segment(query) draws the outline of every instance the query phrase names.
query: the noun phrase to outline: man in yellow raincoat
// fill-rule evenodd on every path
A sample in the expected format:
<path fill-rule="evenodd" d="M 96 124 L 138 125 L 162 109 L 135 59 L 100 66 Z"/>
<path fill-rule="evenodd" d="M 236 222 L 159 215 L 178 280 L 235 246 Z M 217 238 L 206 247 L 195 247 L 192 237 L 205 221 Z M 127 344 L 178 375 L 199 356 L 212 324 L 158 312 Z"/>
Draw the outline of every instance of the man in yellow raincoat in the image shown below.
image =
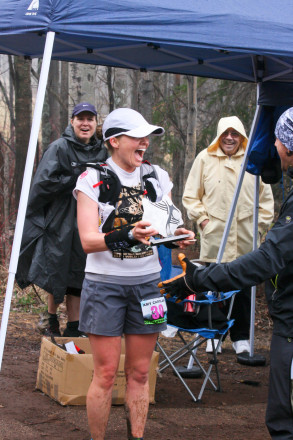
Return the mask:
<path fill-rule="evenodd" d="M 186 184 L 183 196 L 183 204 L 187 211 L 188 217 L 196 223 L 200 236 L 200 260 L 207 263 L 215 263 L 232 201 L 240 169 L 248 139 L 242 122 L 235 116 L 221 118 L 218 124 L 216 137 L 207 149 L 200 152 L 196 158 L 190 171 Z M 253 242 L 253 215 L 255 179 L 253 175 L 245 173 L 234 217 L 231 226 L 222 262 L 229 262 L 251 251 Z M 233 347 L 237 354 L 250 351 L 249 337 L 250 317 L 250 288 L 243 290 L 241 294 L 236 296 L 232 313 L 235 322 L 230 331 L 230 336 Z M 261 182 L 259 196 L 259 214 L 258 223 L 259 239 L 271 224 L 274 212 L 274 202 L 271 187 Z M 212 351 L 212 344 L 208 340 L 207 351 Z"/>

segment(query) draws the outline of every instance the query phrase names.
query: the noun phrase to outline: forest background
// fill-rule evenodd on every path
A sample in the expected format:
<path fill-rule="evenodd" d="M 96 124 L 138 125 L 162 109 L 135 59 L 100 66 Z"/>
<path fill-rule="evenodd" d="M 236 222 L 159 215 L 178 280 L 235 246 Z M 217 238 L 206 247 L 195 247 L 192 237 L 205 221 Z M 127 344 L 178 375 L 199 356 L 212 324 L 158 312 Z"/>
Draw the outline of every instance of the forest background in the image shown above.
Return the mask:
<path fill-rule="evenodd" d="M 207 147 L 215 135 L 218 121 L 223 116 L 236 115 L 242 120 L 248 135 L 256 107 L 256 85 L 253 84 L 156 72 L 146 72 L 118 68 L 52 61 L 50 69 L 35 162 L 36 168 L 44 151 L 52 141 L 60 137 L 69 122 L 73 107 L 81 101 L 88 101 L 96 106 L 98 113 L 98 121 L 100 125 L 109 112 L 118 107 L 130 107 L 142 113 L 147 120 L 164 127 L 166 132 L 163 138 L 153 138 L 146 158 L 153 163 L 158 164 L 167 170 L 174 184 L 172 195 L 174 203 L 182 210 L 186 226 L 190 228 L 194 227 L 187 218 L 181 201 L 185 183 L 194 158 L 203 149 Z M 0 265 L 4 268 L 8 268 L 16 218 L 30 133 L 34 105 L 42 61 L 4 55 L 0 55 Z M 275 201 L 275 212 L 278 213 L 280 205 L 291 184 L 288 178 L 284 176 L 284 182 L 273 185 Z"/>

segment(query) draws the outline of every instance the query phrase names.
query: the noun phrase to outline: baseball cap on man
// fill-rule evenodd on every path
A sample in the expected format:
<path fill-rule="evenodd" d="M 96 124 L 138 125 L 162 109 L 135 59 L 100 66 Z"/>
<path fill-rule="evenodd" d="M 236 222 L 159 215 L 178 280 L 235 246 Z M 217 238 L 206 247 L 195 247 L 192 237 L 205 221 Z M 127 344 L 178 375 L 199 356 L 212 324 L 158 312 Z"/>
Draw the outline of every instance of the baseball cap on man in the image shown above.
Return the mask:
<path fill-rule="evenodd" d="M 276 126 L 275 131 L 275 135 L 282 143 L 288 150 L 293 151 L 293 107 L 291 107 L 282 114 L 278 120 Z"/>
<path fill-rule="evenodd" d="M 104 141 L 117 136 L 122 135 L 126 135 L 132 137 L 141 138 L 147 136 L 151 134 L 159 136 L 163 135 L 165 131 L 162 127 L 149 124 L 140 113 L 132 109 L 128 108 L 120 108 L 111 112 L 106 118 L 103 124 L 102 128 Z"/>
<path fill-rule="evenodd" d="M 95 114 L 93 115 L 97 115 L 97 112 L 94 106 L 91 104 L 87 102 L 81 102 L 75 106 L 72 113 L 72 117 L 73 117 L 83 112 L 89 112 Z"/>

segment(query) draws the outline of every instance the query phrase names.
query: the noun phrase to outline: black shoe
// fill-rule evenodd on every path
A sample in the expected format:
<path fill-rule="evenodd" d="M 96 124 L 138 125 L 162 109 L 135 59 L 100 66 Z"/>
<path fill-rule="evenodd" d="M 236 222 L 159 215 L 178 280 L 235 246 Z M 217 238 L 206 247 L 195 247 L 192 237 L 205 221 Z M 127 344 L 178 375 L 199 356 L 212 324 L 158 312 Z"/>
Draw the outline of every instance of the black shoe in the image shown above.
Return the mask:
<path fill-rule="evenodd" d="M 74 321 L 72 322 L 67 322 L 67 325 L 63 333 L 63 336 L 66 337 L 87 337 L 87 335 L 78 329 L 79 323 L 79 321 Z"/>
<path fill-rule="evenodd" d="M 57 325 L 49 325 L 49 327 L 45 329 L 46 330 L 42 333 L 46 336 L 48 336 L 61 337 L 61 333 L 59 327 L 59 323 L 58 321 Z"/>
<path fill-rule="evenodd" d="M 63 333 L 63 337 L 87 337 L 87 335 L 81 331 L 80 331 L 77 329 L 68 329 L 68 327 L 66 327 Z"/>
<path fill-rule="evenodd" d="M 52 315 L 53 314 L 49 314 L 48 325 L 44 330 L 43 333 L 46 337 L 47 336 L 61 337 L 61 334 L 59 326 L 59 322 L 56 314 Z"/>

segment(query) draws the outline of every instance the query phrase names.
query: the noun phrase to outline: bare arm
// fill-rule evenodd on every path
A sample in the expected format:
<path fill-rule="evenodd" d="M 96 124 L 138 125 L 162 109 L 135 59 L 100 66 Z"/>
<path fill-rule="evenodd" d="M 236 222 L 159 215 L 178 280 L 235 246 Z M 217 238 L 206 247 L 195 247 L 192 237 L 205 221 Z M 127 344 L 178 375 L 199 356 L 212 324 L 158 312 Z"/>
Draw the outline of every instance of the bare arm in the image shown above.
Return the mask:
<path fill-rule="evenodd" d="M 77 202 L 77 216 L 78 228 L 81 241 L 83 249 L 86 253 L 99 252 L 104 251 L 108 249 L 105 243 L 104 238 L 105 233 L 99 233 L 99 217 L 98 204 L 81 191 L 78 191 Z"/>

